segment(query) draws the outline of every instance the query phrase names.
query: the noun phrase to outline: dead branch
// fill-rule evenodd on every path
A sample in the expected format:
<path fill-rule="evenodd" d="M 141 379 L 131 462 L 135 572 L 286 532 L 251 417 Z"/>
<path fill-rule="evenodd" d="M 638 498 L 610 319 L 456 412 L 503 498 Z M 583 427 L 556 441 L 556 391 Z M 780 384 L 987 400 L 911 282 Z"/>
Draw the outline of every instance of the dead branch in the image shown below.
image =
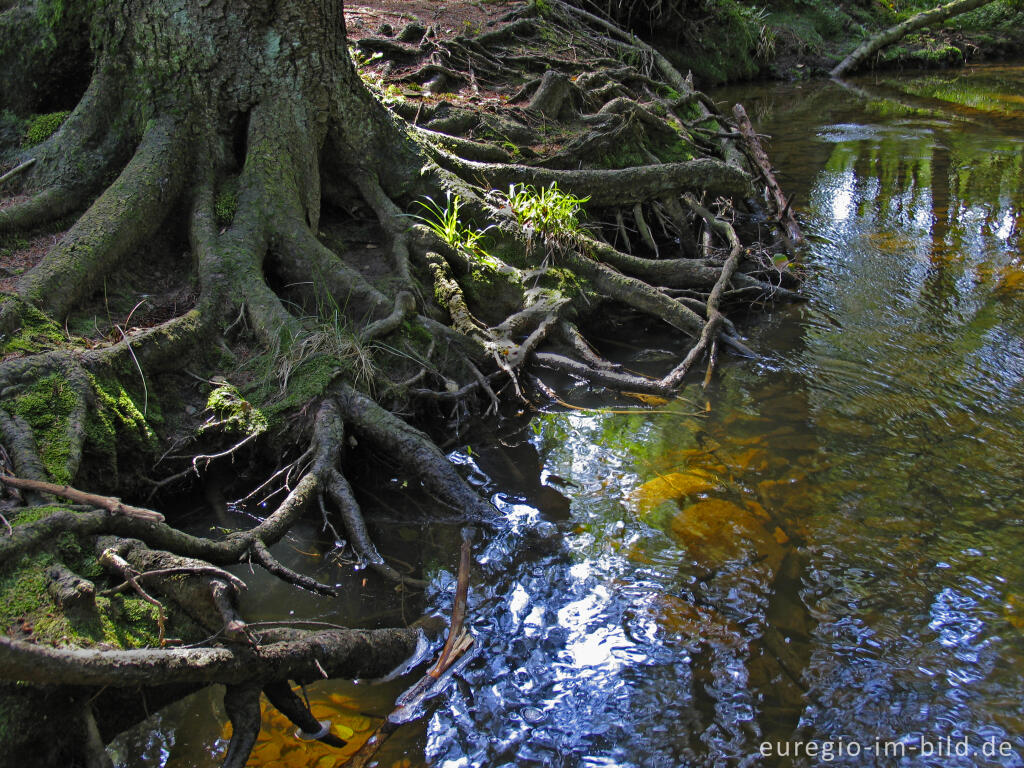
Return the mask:
<path fill-rule="evenodd" d="M 36 158 L 33 157 L 0 176 L 0 187 L 9 180 L 28 169 L 36 162 Z"/>
<path fill-rule="evenodd" d="M 733 113 L 742 136 L 749 150 L 752 159 L 759 170 L 770 194 L 780 224 L 792 245 L 799 244 L 804 238 L 788 201 L 782 191 L 772 171 L 770 162 L 751 124 L 744 107 L 739 103 L 733 106 Z"/>
<path fill-rule="evenodd" d="M 0 475 L 0 480 L 9 485 L 16 488 L 55 495 L 82 504 L 106 510 L 110 513 L 116 515 L 122 515 L 152 522 L 163 522 L 165 518 L 162 514 L 154 511 L 122 503 L 119 498 L 99 495 L 81 491 L 66 485 L 59 485 L 43 481 L 20 478 L 9 475 Z"/>

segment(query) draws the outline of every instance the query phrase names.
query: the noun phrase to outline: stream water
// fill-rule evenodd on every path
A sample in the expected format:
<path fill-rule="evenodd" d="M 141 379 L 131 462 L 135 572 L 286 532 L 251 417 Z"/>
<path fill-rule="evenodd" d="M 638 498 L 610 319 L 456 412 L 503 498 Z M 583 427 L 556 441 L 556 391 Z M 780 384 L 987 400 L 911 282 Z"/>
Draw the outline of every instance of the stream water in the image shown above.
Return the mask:
<path fill-rule="evenodd" d="M 680 401 L 652 408 L 580 389 L 567 391 L 567 407 L 536 416 L 523 430 L 466 447 L 451 456 L 514 522 L 506 533 L 478 543 L 469 612 L 479 653 L 425 720 L 398 733 L 381 757 L 380 765 L 491 766 L 812 766 L 1024 766 L 1024 254 L 1024 67 L 992 66 L 967 72 L 880 78 L 845 87 L 832 83 L 754 86 L 713 95 L 745 104 L 760 131 L 773 136 L 770 153 L 805 222 L 808 302 L 746 318 L 743 327 L 760 360 L 724 360 L 707 393 L 691 385 Z M 111 749 L 121 766 L 213 766 L 222 744 L 223 715 L 214 694 L 183 701 L 119 739 Z M 403 608 L 389 592 L 347 567 L 333 577 L 353 587 L 345 602 L 316 600 L 248 573 L 253 614 L 369 624 L 392 624 Z M 404 684 L 380 686 L 333 683 L 310 687 L 315 710 L 355 733 L 368 733 Z M 392 522 L 377 527 L 383 550 L 439 568 L 454 568 L 458 530 Z M 342 763 L 337 753 L 297 746 L 270 712 L 252 765 L 331 767 Z M 603 350 L 639 370 L 665 369 L 685 344 L 651 329 L 665 360 L 640 359 L 610 331 Z M 306 568 L 331 569 L 312 529 L 279 546 L 279 553 Z M 427 597 L 435 607 L 451 604 L 451 576 L 442 572 Z M 389 489 L 363 503 L 387 511 Z"/>

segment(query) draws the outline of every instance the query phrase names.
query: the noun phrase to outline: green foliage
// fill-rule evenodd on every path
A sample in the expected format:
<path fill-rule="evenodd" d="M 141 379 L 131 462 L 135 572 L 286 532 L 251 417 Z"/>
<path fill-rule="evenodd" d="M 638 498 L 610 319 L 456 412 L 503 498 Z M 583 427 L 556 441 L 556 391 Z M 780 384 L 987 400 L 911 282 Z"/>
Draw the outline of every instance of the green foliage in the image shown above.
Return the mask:
<path fill-rule="evenodd" d="M 483 246 L 486 230 L 480 230 L 463 224 L 460 219 L 461 198 L 448 192 L 446 196 L 446 205 L 442 207 L 430 197 L 425 198 L 426 202 L 416 200 L 416 204 L 425 210 L 425 215 L 413 215 L 413 217 L 426 225 L 441 239 L 453 248 L 474 257 L 487 261 L 489 257 Z"/>
<path fill-rule="evenodd" d="M 559 239 L 570 238 L 579 231 L 579 215 L 582 210 L 582 204 L 588 201 L 590 196 L 580 198 L 561 192 L 554 181 L 550 186 L 539 189 L 531 185 L 512 184 L 505 196 L 507 204 L 515 216 L 518 223 L 529 238 L 538 233 L 548 239 Z"/>
<path fill-rule="evenodd" d="M 69 115 L 70 111 L 61 111 L 52 113 L 37 115 L 31 119 L 22 141 L 22 148 L 30 148 L 36 146 L 52 136 L 60 127 Z"/>
<path fill-rule="evenodd" d="M 214 212 L 216 221 L 219 226 L 225 227 L 230 225 L 237 210 L 238 201 L 237 190 L 237 184 L 233 178 L 230 182 L 224 184 L 217 196 L 214 203 Z"/>

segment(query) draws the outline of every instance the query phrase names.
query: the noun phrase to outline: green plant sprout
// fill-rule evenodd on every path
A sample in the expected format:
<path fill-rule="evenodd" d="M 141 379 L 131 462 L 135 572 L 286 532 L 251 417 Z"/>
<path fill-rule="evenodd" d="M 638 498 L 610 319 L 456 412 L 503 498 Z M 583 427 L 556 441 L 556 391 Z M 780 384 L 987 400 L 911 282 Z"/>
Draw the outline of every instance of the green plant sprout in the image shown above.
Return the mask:
<path fill-rule="evenodd" d="M 454 249 L 462 251 L 485 262 L 494 262 L 483 246 L 484 236 L 490 226 L 482 231 L 462 224 L 459 217 L 462 201 L 459 196 L 448 193 L 446 197 L 446 205 L 442 207 L 430 197 L 425 198 L 426 202 L 416 201 L 425 211 L 425 215 L 412 214 L 412 217 L 420 221 L 433 231 L 437 236 Z"/>
<path fill-rule="evenodd" d="M 557 240 L 570 238 L 579 231 L 579 215 L 582 210 L 581 206 L 589 200 L 590 196 L 581 198 L 565 193 L 558 189 L 557 185 L 554 181 L 551 185 L 538 189 L 532 185 L 512 184 L 505 196 L 508 205 L 528 237 L 532 237 L 534 233 L 540 233 L 547 240 Z"/>

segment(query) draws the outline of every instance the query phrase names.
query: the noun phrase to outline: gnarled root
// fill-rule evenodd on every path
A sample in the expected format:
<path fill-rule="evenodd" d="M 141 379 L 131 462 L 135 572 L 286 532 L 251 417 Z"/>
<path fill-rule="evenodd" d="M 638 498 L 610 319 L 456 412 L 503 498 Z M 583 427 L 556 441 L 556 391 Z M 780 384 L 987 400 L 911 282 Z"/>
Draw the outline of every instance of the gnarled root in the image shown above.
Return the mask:
<path fill-rule="evenodd" d="M 510 65 L 526 65 L 537 78 L 496 112 L 423 102 L 408 117 L 427 126 L 411 130 L 367 93 L 345 52 L 339 4 L 270 3 L 258 34 L 206 71 L 181 70 L 184 93 L 122 93 L 124 74 L 106 56 L 134 54 L 132 34 L 153 27 L 153 4 L 134 4 L 123 21 L 124 51 L 103 52 L 87 94 L 55 136 L 15 161 L 37 160 L 6 183 L 33 197 L 0 210 L 0 235 L 35 227 L 85 207 L 83 214 L 0 306 L 0 432 L 31 503 L 58 494 L 88 508 L 59 509 L 0 538 L 0 563 L 11 564 L 63 537 L 96 538 L 114 590 L 130 589 L 169 617 L 184 615 L 214 638 L 207 647 L 112 651 L 56 649 L 0 637 L 0 677 L 48 685 L 112 687 L 223 683 L 234 731 L 225 765 L 244 765 L 258 732 L 260 690 L 305 732 L 320 730 L 288 682 L 383 675 L 412 653 L 419 629 L 254 632 L 237 610 L 237 592 L 245 587 L 223 567 L 251 561 L 293 585 L 331 596 L 338 588 L 284 566 L 271 551 L 313 504 L 321 508 L 325 526 L 344 533 L 355 555 L 380 576 L 405 588 L 424 585 L 392 568 L 375 545 L 344 469 L 352 436 L 389 458 L 462 519 L 500 525 L 498 511 L 466 483 L 423 426 L 431 414 L 460 427 L 482 413 L 501 420 L 505 405 L 525 406 L 529 367 L 553 369 L 597 385 L 670 397 L 701 357 L 709 356 L 708 381 L 719 347 L 752 356 L 724 313 L 764 297 L 792 297 L 795 278 L 773 267 L 772 248 L 743 247 L 755 213 L 753 174 L 738 148 L 747 126 L 737 131 L 655 50 L 602 19 L 553 0 L 551 22 L 573 32 L 585 61 L 525 49 L 541 39 L 539 19 L 528 13 L 483 34 L 422 44 L 371 40 L 364 44 L 419 68 L 402 74 L 441 87 L 487 88 Z M 165 417 L 192 466 L 156 481 L 163 490 L 216 464 L 255 460 L 261 447 L 300 461 L 274 480 L 286 497 L 256 525 L 216 539 L 185 534 L 153 512 L 60 486 L 87 483 L 105 469 L 96 457 L 160 451 L 150 404 L 178 403 L 183 387 L 160 380 L 180 373 L 187 362 L 202 382 L 221 376 L 251 382 L 239 415 L 262 409 L 273 416 L 215 443 L 187 415 L 204 409 L 201 400 Z M 189 304 L 115 339 L 74 337 L 100 303 L 95 291 L 134 257 L 160 224 L 181 220 L 188 224 Z M 588 321 L 622 309 L 662 321 L 692 342 L 683 362 L 658 379 L 632 375 L 599 355 L 587 340 Z M 512 209 L 512 184 L 583 196 L 591 221 L 541 222 Z M 439 201 L 445 190 L 458 195 L 462 205 L 455 227 L 415 225 L 406 213 L 423 194 Z M 51 424 L 27 405 L 24 397 L 45 377 L 60 396 L 60 423 Z M 91 427 L 115 409 L 146 438 L 114 447 L 128 426 L 102 444 Z M 38 346 L 5 343 L 38 320 L 39 308 L 49 314 L 47 339 Z M 187 3 L 191 12 L 217 25 L 217 4 Z M 159 67 L 174 70 L 177 54 L 147 47 Z M 608 162 L 608 153 L 629 147 L 629 163 Z M 282 44 L 251 44 L 271 28 Z M 225 86 L 203 99 L 195 97 L 210 80 Z M 547 142 L 540 121 L 567 134 Z M 323 45 L 315 53 L 302 47 L 307 35 Z M 505 146 L 479 140 L 484 135 L 508 137 Z M 771 187 L 770 171 L 755 155 L 756 165 Z M 125 386 L 142 389 L 141 408 Z M 123 151 L 142 135 L 129 159 Z"/>

